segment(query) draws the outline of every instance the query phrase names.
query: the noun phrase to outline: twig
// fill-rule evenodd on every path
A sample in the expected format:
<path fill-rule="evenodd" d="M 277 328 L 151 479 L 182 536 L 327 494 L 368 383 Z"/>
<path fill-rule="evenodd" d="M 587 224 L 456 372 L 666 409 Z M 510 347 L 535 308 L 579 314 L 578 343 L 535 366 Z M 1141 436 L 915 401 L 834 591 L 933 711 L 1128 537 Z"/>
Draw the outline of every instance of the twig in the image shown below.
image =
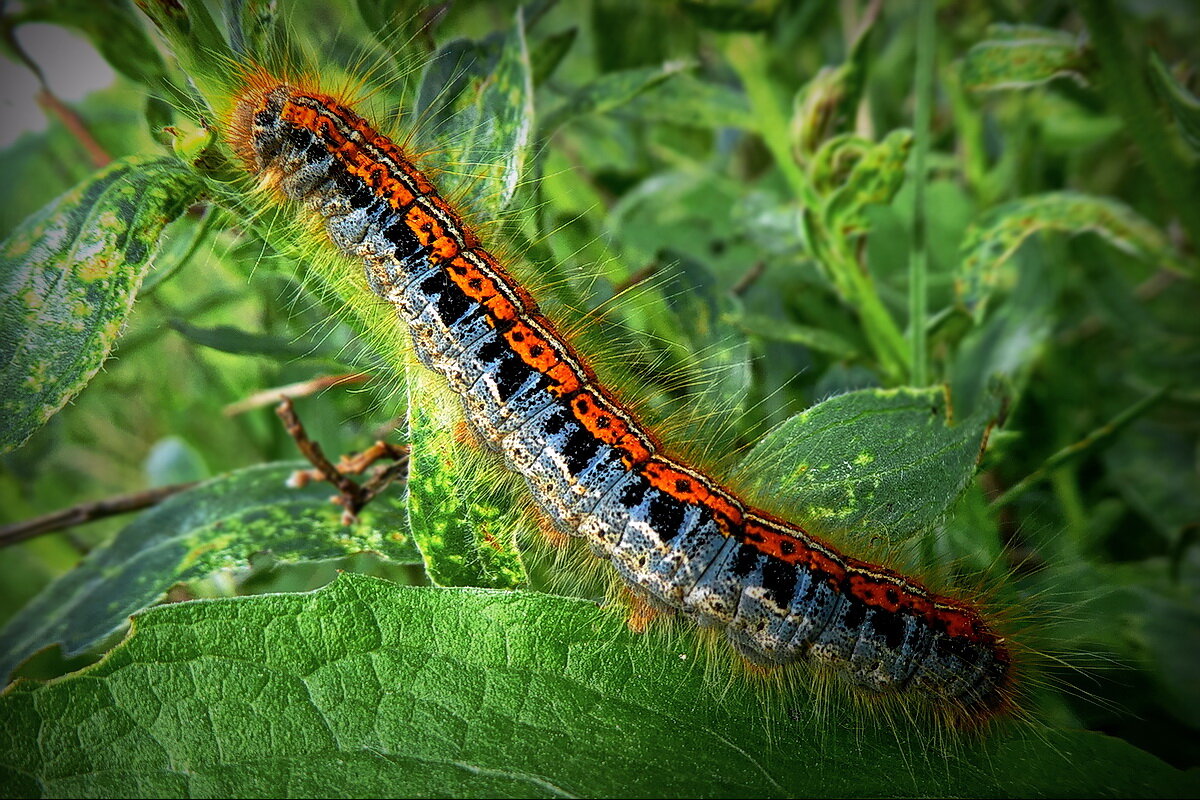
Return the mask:
<path fill-rule="evenodd" d="M 331 500 L 344 508 L 342 523 L 348 525 L 355 521 L 359 512 L 396 478 L 406 475 L 410 448 L 379 441 L 359 454 L 342 456 L 336 466 L 329 461 L 318 443 L 309 438 L 295 410 L 291 399 L 285 396 L 276 409 L 286 428 L 307 460 L 312 463 L 315 469 L 296 471 L 288 482 L 297 488 L 313 480 L 322 480 L 333 484 L 340 494 Z M 360 474 L 381 458 L 392 459 L 394 463 L 376 468 L 367 482 L 361 486 L 346 474 Z"/>
<path fill-rule="evenodd" d="M 387 458 L 399 464 L 407 465 L 410 449 L 407 445 L 396 445 L 380 440 L 360 453 L 343 455 L 334 469 L 343 476 L 347 474 L 361 474 L 379 459 Z M 305 485 L 309 482 L 327 480 L 320 468 L 308 470 L 298 470 L 289 479 L 296 487 Z M 376 474 L 381 471 L 377 467 Z"/>
<path fill-rule="evenodd" d="M 44 85 L 36 97 L 37 104 L 57 118 L 85 150 L 95 167 L 105 167 L 112 160 L 109 154 L 90 132 L 80 116 L 67 106 Z"/>
<path fill-rule="evenodd" d="M 391 464 L 376 469 L 371 479 L 363 486 L 365 494 L 365 503 L 369 503 L 395 480 L 399 479 L 403 480 L 407 478 L 409 466 L 409 457 L 405 446 L 405 455 Z"/>
<path fill-rule="evenodd" d="M 766 262 L 761 260 L 756 262 L 744 273 L 730 290 L 731 294 L 735 296 L 741 296 L 758 281 L 765 272 L 766 268 Z"/>
<path fill-rule="evenodd" d="M 308 396 L 332 387 L 347 384 L 360 384 L 369 381 L 372 376 L 366 373 L 346 373 L 335 375 L 329 375 L 287 385 L 263 390 L 241 400 L 226 406 L 222 412 L 227 416 L 233 416 L 274 403 L 282 396 L 293 397 Z"/>
<path fill-rule="evenodd" d="M 33 73 L 40 88 L 35 100 L 47 113 L 58 118 L 71 135 L 75 137 L 96 167 L 106 166 L 111 161 L 111 157 L 90 132 L 80 116 L 62 102 L 50 89 L 43 70 L 25 51 L 13 33 L 13 27 L 6 25 L 0 35 L 4 37 L 6 48 Z"/>
<path fill-rule="evenodd" d="M 613 285 L 613 290 L 615 295 L 619 295 L 637 285 L 645 281 L 659 271 L 662 265 L 659 261 L 654 261 L 633 273 L 624 280 L 620 281 Z"/>
<path fill-rule="evenodd" d="M 396 445 L 383 441 L 377 441 L 375 444 L 360 453 L 341 456 L 338 465 L 338 470 L 344 473 L 360 474 L 377 461 L 383 458 L 387 458 L 396 461 L 402 461 L 408 458 L 411 449 L 406 445 Z"/>
<path fill-rule="evenodd" d="M 91 521 L 142 509 L 157 504 L 168 497 L 195 486 L 197 482 L 187 482 L 121 495 L 102 500 L 85 503 L 30 519 L 0 527 L 0 547 L 5 547 L 41 535 Z"/>

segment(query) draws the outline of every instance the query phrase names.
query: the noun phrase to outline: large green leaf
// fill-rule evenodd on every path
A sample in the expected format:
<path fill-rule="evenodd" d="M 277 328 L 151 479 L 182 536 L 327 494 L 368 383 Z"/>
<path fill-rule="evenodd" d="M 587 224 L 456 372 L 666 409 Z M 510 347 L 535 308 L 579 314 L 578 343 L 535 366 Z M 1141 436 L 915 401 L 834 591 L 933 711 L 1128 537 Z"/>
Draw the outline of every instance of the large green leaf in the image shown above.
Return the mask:
<path fill-rule="evenodd" d="M 991 209 L 967 229 L 960 249 L 961 259 L 956 285 L 960 301 L 980 319 L 990 294 L 1008 273 L 1003 267 L 1027 238 L 1040 231 L 1055 231 L 1073 234 L 1088 232 L 1095 233 L 1114 246 L 1152 264 L 1186 272 L 1164 232 L 1127 206 L 1115 200 L 1064 191 L 1022 198 Z"/>
<path fill-rule="evenodd" d="M 130 615 L 158 601 L 174 583 L 202 578 L 222 568 L 247 567 L 250 555 L 266 551 L 282 562 L 328 559 L 361 552 L 375 552 L 397 563 L 415 563 L 420 559 L 408 538 L 397 492 L 378 498 L 352 527 L 340 523 L 341 508 L 328 501 L 334 490 L 326 483 L 312 483 L 300 489 L 285 485 L 292 472 L 308 466 L 300 461 L 257 466 L 222 476 L 172 497 L 137 518 L 106 545 L 92 551 L 80 565 L 49 585 L 0 630 L 0 682 L 6 681 L 11 669 L 37 650 L 58 642 L 69 656 L 87 649 L 124 625 Z"/>
<path fill-rule="evenodd" d="M 782 423 L 764 437 L 737 467 L 738 482 L 776 506 L 815 526 L 870 541 L 899 542 L 936 524 L 972 479 L 996 404 L 986 403 L 967 419 L 954 421 L 946 390 L 938 388 L 900 390 L 866 389 L 831 398 Z"/>
<path fill-rule="evenodd" d="M 0 247 L 0 453 L 16 448 L 85 386 L 103 364 L 120 332 L 142 279 L 150 268 L 162 229 L 195 199 L 201 185 L 178 160 L 158 157 L 134 157 L 118 161 L 68 192 L 20 225 Z"/>
<path fill-rule="evenodd" d="M 703 659 L 688 658 L 689 650 L 633 636 L 616 616 L 581 600 L 522 593 L 398 586 L 347 572 L 330 586 L 308 595 L 269 595 L 164 606 L 138 616 L 133 634 L 100 664 L 46 685 L 22 681 L 0 697 L 0 792 L 6 796 L 329 796 L 654 797 L 953 795 L 1186 796 L 1200 791 L 1200 781 L 1119 740 L 1092 733 L 1005 725 L 987 738 L 943 741 L 909 729 L 874 725 L 831 707 L 815 715 L 805 692 L 769 703 L 744 681 L 706 680 Z"/>

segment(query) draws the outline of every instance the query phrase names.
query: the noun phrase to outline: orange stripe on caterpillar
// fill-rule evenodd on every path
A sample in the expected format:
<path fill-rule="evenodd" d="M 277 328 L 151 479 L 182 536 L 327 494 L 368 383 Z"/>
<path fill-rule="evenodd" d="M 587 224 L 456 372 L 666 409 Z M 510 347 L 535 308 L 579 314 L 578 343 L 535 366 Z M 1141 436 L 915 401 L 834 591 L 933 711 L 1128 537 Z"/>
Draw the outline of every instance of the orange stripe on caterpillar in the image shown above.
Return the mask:
<path fill-rule="evenodd" d="M 469 421 L 512 470 L 524 476 L 536 501 L 564 533 L 585 538 L 633 589 L 706 625 L 720 627 L 743 657 L 762 666 L 804 661 L 830 667 L 856 686 L 882 693 L 915 697 L 960 720 L 979 720 L 1008 707 L 1012 669 L 1006 643 L 970 604 L 937 594 L 891 570 L 844 555 L 795 524 L 754 509 L 714 479 L 665 454 L 658 440 L 621 404 L 539 310 L 536 301 L 507 272 L 401 149 L 336 98 L 260 77 L 241 94 L 231 124 L 231 139 L 250 170 L 321 217 L 335 246 L 363 262 L 371 289 L 395 306 L 412 331 L 414 347 L 422 363 L 443 375 L 462 401 Z"/>

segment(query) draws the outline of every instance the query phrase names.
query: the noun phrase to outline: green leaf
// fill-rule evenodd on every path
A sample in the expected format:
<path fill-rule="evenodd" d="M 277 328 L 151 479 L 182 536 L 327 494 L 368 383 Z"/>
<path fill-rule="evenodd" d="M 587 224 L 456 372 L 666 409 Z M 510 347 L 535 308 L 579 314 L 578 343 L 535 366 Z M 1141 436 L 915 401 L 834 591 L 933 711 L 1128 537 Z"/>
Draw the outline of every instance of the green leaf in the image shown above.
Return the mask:
<path fill-rule="evenodd" d="M 947 371 L 956 405 L 965 412 L 970 412 L 986 399 L 989 385 L 1000 375 L 1015 399 L 1022 395 L 1054 330 L 1054 310 L 1060 289 L 1055 273 L 1057 266 L 1040 241 L 1035 239 L 1019 250 L 1014 257 L 1013 271 L 1016 275 L 1016 282 L 1011 292 L 981 324 L 974 325 L 960 343 Z"/>
<path fill-rule="evenodd" d="M 1200 474 L 1197 470 L 1198 439 L 1194 432 L 1186 432 L 1151 419 L 1139 421 L 1129 430 L 1121 434 L 1104 454 L 1104 462 L 1109 481 L 1129 504 L 1148 520 L 1159 534 L 1170 541 L 1178 541 L 1186 529 L 1200 527 Z"/>
<path fill-rule="evenodd" d="M 299 461 L 256 466 L 221 476 L 170 498 L 142 514 L 105 545 L 90 552 L 80 565 L 50 584 L 0 630 L 0 684 L 23 659 L 49 645 L 59 642 L 68 656 L 87 650 L 124 625 L 130 615 L 157 602 L 174 583 L 203 578 L 221 569 L 246 567 L 251 554 L 268 551 L 283 562 L 323 560 L 361 552 L 375 552 L 397 563 L 415 563 L 418 558 L 405 529 L 405 518 L 398 499 L 384 495 L 364 510 L 355 526 L 341 525 L 341 508 L 328 501 L 333 491 L 329 484 L 313 483 L 299 489 L 286 486 L 292 472 L 309 466 Z"/>
<path fill-rule="evenodd" d="M 513 28 L 506 36 L 479 41 L 457 40 L 438 50 L 427 68 L 418 94 L 417 111 L 430 121 L 442 162 L 438 188 L 445 197 L 470 193 L 472 205 L 487 218 L 494 218 L 512 199 L 522 177 L 531 146 L 534 125 L 533 86 L 530 59 L 525 37 L 523 14 L 518 10 Z"/>
<path fill-rule="evenodd" d="M 639 95 L 691 67 L 689 62 L 667 62 L 660 66 L 625 69 L 605 74 L 577 90 L 560 105 L 548 113 L 540 125 L 543 132 L 552 132 L 570 119 L 587 114 L 603 114 L 627 103 Z"/>
<path fill-rule="evenodd" d="M 736 447 L 736 426 L 730 425 L 729 419 L 743 416 L 752 380 L 749 342 L 741 330 L 727 323 L 738 305 L 734 297 L 717 289 L 717 277 L 707 261 L 669 247 L 657 254 L 657 262 L 667 265 L 661 287 L 671 313 L 664 322 L 668 321 L 693 354 L 688 363 L 691 406 L 700 411 L 690 427 L 690 436 L 716 451 Z M 710 413 L 719 408 L 720 413 Z"/>
<path fill-rule="evenodd" d="M 1087 52 L 1073 35 L 1066 32 L 1026 25 L 1020 26 L 994 25 L 989 27 L 988 33 L 992 38 L 974 45 L 965 56 L 961 70 L 961 80 L 964 88 L 975 91 L 988 91 L 1036 86 L 1066 74 L 1083 82 L 1088 66 Z"/>
<path fill-rule="evenodd" d="M 989 210 L 967 229 L 960 248 L 961 259 L 955 285 L 959 301 L 981 321 L 989 296 L 1003 280 L 1012 276 L 1003 268 L 1026 239 L 1040 231 L 1055 231 L 1073 234 L 1088 232 L 1097 234 L 1110 244 L 1148 263 L 1182 272 L 1186 270 L 1164 232 L 1119 201 L 1072 192 L 1054 192 L 1018 199 Z"/>
<path fill-rule="evenodd" d="M 578 28 L 570 27 L 542 39 L 530 50 L 531 76 L 534 86 L 540 86 L 550 77 L 554 74 L 562 60 L 570 50 L 578 34 Z"/>
<path fill-rule="evenodd" d="M 826 400 L 779 425 L 760 440 L 735 470 L 739 484 L 806 523 L 866 541 L 901 542 L 936 525 L 971 480 L 996 406 L 990 403 L 963 421 L 954 420 L 945 388 L 864 389 Z"/>
<path fill-rule="evenodd" d="M 1011 502 L 1040 481 L 1050 478 L 1054 472 L 1095 452 L 1103 449 L 1128 426 L 1144 415 L 1166 395 L 1166 389 L 1160 389 L 1141 399 L 1083 437 L 1060 449 L 1054 453 L 1034 471 L 1009 488 L 993 502 L 997 507 Z"/>
<path fill-rule="evenodd" d="M 201 187 L 193 174 L 174 158 L 134 157 L 116 162 L 54 201 L 17 228 L 0 246 L 0 436 L 0 453 L 19 446 L 87 384 L 107 357 L 124 324 L 142 280 L 150 267 L 163 227 L 181 213 L 196 197 Z"/>
<path fill-rule="evenodd" d="M 674 124 L 718 129 L 729 127 L 754 131 L 759 122 L 751 112 L 746 95 L 727 86 L 699 79 L 689 73 L 680 73 L 669 80 L 660 82 L 630 100 L 625 107 L 637 118 L 663 121 Z"/>
<path fill-rule="evenodd" d="M 0 791 L 6 796 L 326 796 L 655 797 L 954 795 L 1189 796 L 1200 790 L 1200 781 L 1119 740 L 1092 733 L 1008 726 L 984 740 L 965 738 L 940 746 L 927 734 L 864 723 L 834 708 L 815 716 L 803 692 L 778 707 L 767 704 L 746 681 L 705 680 L 705 664 L 677 648 L 633 636 L 616 616 L 581 600 L 530 594 L 394 585 L 348 572 L 313 594 L 258 596 L 178 604 L 152 609 L 137 618 L 133 634 L 97 666 L 48 684 L 21 682 L 0 697 Z"/>
<path fill-rule="evenodd" d="M 514 26 L 501 47 L 499 60 L 481 88 L 472 93 L 476 100 L 467 114 L 465 108 L 458 111 L 455 122 L 465 139 L 460 146 L 460 160 L 468 165 L 473 181 L 477 182 L 478 206 L 493 219 L 514 197 L 530 153 L 534 124 L 533 86 L 530 59 L 525 37 L 523 13 L 518 9 Z M 442 191 L 453 191 L 452 186 Z"/>
<path fill-rule="evenodd" d="M 228 86 L 230 65 L 237 62 L 227 42 L 203 3 L 182 3 L 175 0 L 135 0 L 138 7 L 156 26 L 170 45 L 172 53 L 186 72 L 191 82 L 207 95 L 221 91 L 215 87 Z M 180 111 L 187 111 L 186 105 L 180 105 Z"/>
<path fill-rule="evenodd" d="M 840 359 L 854 358 L 858 353 L 855 346 L 839 335 L 826 329 L 803 325 L 762 315 L 747 315 L 736 320 L 736 325 L 748 333 L 767 340 L 798 344 L 816 351 L 824 352 Z"/>
<path fill-rule="evenodd" d="M 232 354 L 274 357 L 281 360 L 293 360 L 305 358 L 333 358 L 337 353 L 322 352 L 328 349 L 318 342 L 292 341 L 283 337 L 246 331 L 232 326 L 224 325 L 209 327 L 196 326 L 178 318 L 173 318 L 168 321 L 169 326 L 194 344 Z"/>
<path fill-rule="evenodd" d="M 1150 53 L 1151 75 L 1160 96 L 1164 98 L 1177 124 L 1184 139 L 1193 150 L 1200 153 L 1200 100 L 1178 82 L 1155 53 Z"/>
<path fill-rule="evenodd" d="M 486 461 L 465 425 L 461 404 L 439 377 L 417 366 L 408 372 L 408 439 L 411 449 L 406 498 L 411 535 L 420 550 L 430 579 L 439 585 L 514 588 L 529 583 L 513 534 L 529 501 L 519 499 L 510 483 L 496 478 L 494 466 Z"/>
<path fill-rule="evenodd" d="M 252 57 L 256 54 L 264 52 L 270 44 L 277 44 L 274 40 L 278 31 L 278 10 L 273 0 L 228 0 L 225 4 L 226 18 L 231 48 L 240 55 Z M 386 29 L 382 21 L 375 27 Z M 359 3 L 360 11 L 364 4 Z"/>
<path fill-rule="evenodd" d="M 1195 591 L 1183 595 L 1177 591 L 1158 592 L 1146 585 L 1132 588 L 1132 592 L 1141 602 L 1140 612 L 1126 618 L 1133 629 L 1133 637 L 1159 693 L 1164 707 L 1195 730 L 1200 729 L 1200 684 L 1195 673 L 1195 656 L 1200 650 L 1200 612 L 1195 605 Z"/>

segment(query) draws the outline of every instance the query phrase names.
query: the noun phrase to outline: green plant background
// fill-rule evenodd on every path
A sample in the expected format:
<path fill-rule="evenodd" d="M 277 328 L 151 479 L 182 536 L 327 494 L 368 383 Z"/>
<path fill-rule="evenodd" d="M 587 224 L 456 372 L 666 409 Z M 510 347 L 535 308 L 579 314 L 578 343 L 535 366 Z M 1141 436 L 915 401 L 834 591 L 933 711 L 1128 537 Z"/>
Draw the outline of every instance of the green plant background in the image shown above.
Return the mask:
<path fill-rule="evenodd" d="M 98 172 L 61 119 L 0 153 L 9 188 L 0 204 L 0 524 L 151 485 L 205 481 L 134 517 L 107 519 L 5 548 L 0 567 L 0 708 L 0 795 L 479 795 L 498 796 L 1195 795 L 1200 789 L 1200 614 L 1197 263 L 1200 217 L 1195 81 L 1200 15 L 1170 4 L 816 3 L 717 0 L 496 3 L 138 2 L 31 2 L 3 10 L 6 55 L 25 59 L 12 33 L 28 22 L 52 22 L 87 36 L 120 76 L 72 110 L 114 162 Z M 1029 722 L 999 724 L 986 737 L 956 736 L 816 699 L 802 681 L 766 692 L 685 630 L 635 637 L 604 603 L 604 590 L 536 547 L 523 489 L 461 439 L 453 397 L 406 355 L 401 327 L 361 284 L 359 267 L 310 247 L 258 199 L 210 128 L 229 99 L 229 64 L 243 57 L 318 67 L 326 80 L 363 75 L 371 115 L 396 120 L 448 196 L 461 203 L 600 368 L 670 440 L 773 510 L 795 516 L 860 553 L 883 552 L 937 584 L 987 585 L 999 603 L 1021 609 L 1025 639 L 1054 657 L 1028 678 Z M 296 398 L 305 427 L 329 454 L 361 449 L 381 436 L 412 445 L 411 474 L 345 527 L 325 485 L 286 488 L 297 451 L 269 407 L 226 413 L 256 392 L 349 372 L 372 378 Z"/>

